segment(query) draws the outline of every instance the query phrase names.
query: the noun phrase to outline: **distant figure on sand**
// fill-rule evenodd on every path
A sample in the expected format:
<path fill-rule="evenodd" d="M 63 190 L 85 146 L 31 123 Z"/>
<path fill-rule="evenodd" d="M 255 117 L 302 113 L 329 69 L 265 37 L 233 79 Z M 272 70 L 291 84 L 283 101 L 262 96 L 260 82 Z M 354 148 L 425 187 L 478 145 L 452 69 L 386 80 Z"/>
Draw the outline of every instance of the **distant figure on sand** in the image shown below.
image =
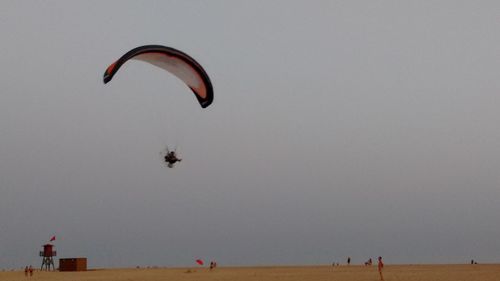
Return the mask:
<path fill-rule="evenodd" d="M 215 261 L 211 261 L 210 264 L 209 270 L 210 269 L 211 270 L 216 268 L 217 267 L 217 263 Z"/>
<path fill-rule="evenodd" d="M 383 260 L 382 262 L 382 258 L 380 255 L 378 258 L 378 269 L 380 277 L 380 280 L 383 281 L 384 281 L 383 275 L 382 272 L 384 265 Z"/>
<path fill-rule="evenodd" d="M 30 277 L 33 276 L 33 268 L 30 264 L 29 269 L 29 273 Z"/>
<path fill-rule="evenodd" d="M 27 265 L 24 270 L 25 276 L 28 277 L 28 274 L 29 270 Z"/>
<path fill-rule="evenodd" d="M 347 265 L 350 265 L 351 261 L 351 259 L 349 256 L 347 260 Z"/>

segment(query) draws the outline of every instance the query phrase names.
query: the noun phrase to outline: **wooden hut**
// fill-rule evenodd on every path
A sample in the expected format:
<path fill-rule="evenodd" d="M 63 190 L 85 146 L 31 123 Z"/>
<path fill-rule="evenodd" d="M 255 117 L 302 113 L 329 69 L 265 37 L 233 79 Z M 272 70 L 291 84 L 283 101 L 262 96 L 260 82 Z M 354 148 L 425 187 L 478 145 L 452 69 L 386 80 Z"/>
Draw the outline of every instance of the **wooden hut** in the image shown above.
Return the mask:
<path fill-rule="evenodd" d="M 59 259 L 59 271 L 86 271 L 87 269 L 87 258 L 63 258 Z"/>

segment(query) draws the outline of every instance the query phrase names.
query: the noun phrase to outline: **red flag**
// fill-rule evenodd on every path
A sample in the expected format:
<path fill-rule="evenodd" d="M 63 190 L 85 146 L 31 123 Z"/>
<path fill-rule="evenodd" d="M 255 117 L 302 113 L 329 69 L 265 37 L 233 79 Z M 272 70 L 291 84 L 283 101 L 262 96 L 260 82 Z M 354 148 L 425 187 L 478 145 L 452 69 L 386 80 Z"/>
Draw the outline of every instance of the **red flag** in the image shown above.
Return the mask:
<path fill-rule="evenodd" d="M 56 236 L 54 236 L 50 238 L 52 239 L 48 240 L 51 242 L 56 240 Z"/>
<path fill-rule="evenodd" d="M 203 265 L 204 264 L 203 260 L 199 259 L 196 260 L 196 261 L 199 265 Z"/>

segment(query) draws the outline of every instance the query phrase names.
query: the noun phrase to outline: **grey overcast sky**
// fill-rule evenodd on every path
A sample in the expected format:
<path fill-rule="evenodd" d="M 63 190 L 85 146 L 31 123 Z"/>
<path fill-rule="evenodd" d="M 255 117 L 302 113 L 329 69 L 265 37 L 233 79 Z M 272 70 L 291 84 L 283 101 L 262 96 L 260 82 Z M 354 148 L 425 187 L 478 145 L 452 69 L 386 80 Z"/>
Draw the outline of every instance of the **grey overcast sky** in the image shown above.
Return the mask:
<path fill-rule="evenodd" d="M 167 266 L 192 266 L 196 258 L 218 261 L 220 265 L 325 264 L 351 257 L 355 264 L 380 255 L 389 263 L 461 263 L 474 259 L 481 263 L 500 262 L 500 1 L 480 1 L 291 1 L 32 1 L 2 0 L 0 10 L 0 268 L 15 268 L 30 264 L 40 266 L 39 249 L 54 234 L 58 257 L 88 257 L 90 267 Z M 107 86 L 101 82 L 105 68 L 131 48 L 148 44 L 160 44 L 180 49 L 199 60 L 214 83 L 215 101 L 208 109 L 201 109 L 191 91 L 172 75 L 142 62 L 129 62 Z M 160 153 L 167 145 L 176 146 L 184 161 L 172 170 L 162 165 Z"/>

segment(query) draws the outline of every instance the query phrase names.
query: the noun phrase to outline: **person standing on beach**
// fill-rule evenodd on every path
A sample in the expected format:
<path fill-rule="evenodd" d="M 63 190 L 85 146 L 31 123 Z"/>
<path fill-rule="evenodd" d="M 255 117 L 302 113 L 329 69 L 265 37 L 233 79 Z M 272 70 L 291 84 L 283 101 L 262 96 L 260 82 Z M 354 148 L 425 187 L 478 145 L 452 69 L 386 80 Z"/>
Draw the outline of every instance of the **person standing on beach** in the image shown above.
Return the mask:
<path fill-rule="evenodd" d="M 26 266 L 24 270 L 25 276 L 28 277 L 28 266 Z"/>
<path fill-rule="evenodd" d="M 380 277 L 380 280 L 383 281 L 384 281 L 383 274 L 382 275 L 382 270 L 384 266 L 384 262 L 383 264 L 382 258 L 380 255 L 378 258 L 378 269 Z"/>
<path fill-rule="evenodd" d="M 347 265 L 350 265 L 351 261 L 351 257 L 348 257 L 347 261 Z"/>

